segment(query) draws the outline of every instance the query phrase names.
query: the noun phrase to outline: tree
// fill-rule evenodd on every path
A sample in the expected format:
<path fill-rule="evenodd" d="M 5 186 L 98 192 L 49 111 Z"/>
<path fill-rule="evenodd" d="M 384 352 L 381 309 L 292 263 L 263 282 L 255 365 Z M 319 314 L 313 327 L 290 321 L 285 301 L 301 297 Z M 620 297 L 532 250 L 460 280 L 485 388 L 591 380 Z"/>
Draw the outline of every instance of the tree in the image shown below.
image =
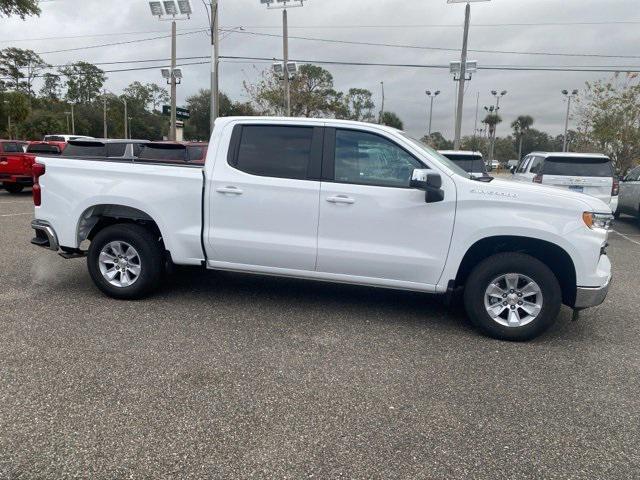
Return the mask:
<path fill-rule="evenodd" d="M 351 88 L 345 96 L 344 98 L 345 118 L 351 120 L 367 122 L 373 122 L 375 119 L 374 112 L 375 104 L 372 98 L 372 92 L 366 89 L 356 88 Z"/>
<path fill-rule="evenodd" d="M 382 124 L 388 126 L 401 130 L 403 129 L 403 123 L 396 113 L 388 111 L 382 113 L 381 122 Z"/>
<path fill-rule="evenodd" d="M 61 83 L 60 76 L 55 74 L 49 73 L 45 73 L 43 76 L 43 85 L 40 90 L 40 96 L 45 99 L 53 101 L 58 101 L 61 96 Z"/>
<path fill-rule="evenodd" d="M 488 114 L 487 114 L 483 121 L 487 126 L 488 124 L 489 133 L 489 137 L 491 137 L 492 138 L 495 133 L 497 125 L 498 124 L 502 122 L 502 119 L 498 114 L 492 113 Z"/>
<path fill-rule="evenodd" d="M 203 140 L 209 138 L 210 120 L 210 110 L 211 94 L 209 89 L 201 89 L 198 93 L 187 98 L 187 107 L 190 111 L 190 119 L 185 122 L 185 137 L 192 139 Z M 220 106 L 220 116 L 251 116 L 256 114 L 251 104 L 232 101 L 227 95 L 221 92 L 219 96 Z"/>
<path fill-rule="evenodd" d="M 26 93 L 30 98 L 33 94 L 33 81 L 37 74 L 49 66 L 40 56 L 33 51 L 12 47 L 0 51 L 0 73 L 8 78 L 7 87 L 19 91 Z"/>
<path fill-rule="evenodd" d="M 640 156 L 640 77 L 636 73 L 623 75 L 617 74 L 609 81 L 599 80 L 592 83 L 587 81 L 584 95 L 578 98 L 578 125 L 579 139 L 574 149 L 585 151 L 596 151 L 604 153 L 609 156 L 620 173 L 625 173 L 635 162 Z"/>
<path fill-rule="evenodd" d="M 513 137 L 509 136 L 505 137 L 499 137 L 495 139 L 494 152 L 494 159 L 503 162 L 514 159 L 517 153 L 515 150 Z"/>
<path fill-rule="evenodd" d="M 345 115 L 342 94 L 333 89 L 333 78 L 330 72 L 320 67 L 306 64 L 300 66 L 297 73 L 290 81 L 291 115 L 296 116 L 309 117 L 340 116 Z M 282 79 L 271 70 L 263 72 L 260 80 L 256 84 L 244 83 L 244 87 L 257 111 L 265 115 L 285 115 L 284 98 L 284 90 L 282 84 Z"/>
<path fill-rule="evenodd" d="M 526 115 L 519 115 L 517 119 L 512 122 L 511 126 L 514 132 L 514 136 L 518 139 L 519 146 L 518 151 L 518 160 L 522 159 L 522 147 L 523 139 L 526 134 L 534 123 L 533 117 Z"/>
<path fill-rule="evenodd" d="M 50 112 L 41 110 L 29 116 L 20 126 L 19 133 L 22 138 L 33 138 L 31 139 L 43 138 L 43 135 L 64 131 L 66 126 L 60 115 L 56 115 Z"/>
<path fill-rule="evenodd" d="M 107 78 L 104 71 L 92 64 L 85 62 L 76 62 L 76 63 L 60 68 L 60 72 L 66 77 L 66 86 L 67 88 L 66 99 L 71 102 L 76 103 L 88 103 L 99 96 L 101 90 Z"/>
<path fill-rule="evenodd" d="M 522 154 L 525 155 L 535 151 L 557 151 L 558 149 L 554 144 L 550 136 L 546 133 L 533 128 L 530 128 L 527 134 L 523 139 L 523 145 Z"/>
<path fill-rule="evenodd" d="M 426 135 L 420 140 L 424 143 L 428 145 L 437 150 L 448 150 L 453 148 L 453 142 L 446 139 L 444 137 L 440 132 L 432 132 L 432 135 Z"/>
<path fill-rule="evenodd" d="M 488 144 L 487 139 L 477 136 L 466 136 L 461 139 L 461 149 L 464 150 L 481 152 L 485 158 L 488 154 Z"/>
<path fill-rule="evenodd" d="M 38 5 L 38 0 L 0 0 L 0 16 L 9 17 L 7 16 L 17 15 L 23 19 L 27 16 L 35 15 L 39 15 L 41 11 Z"/>
<path fill-rule="evenodd" d="M 9 138 L 13 138 L 17 130 L 17 126 L 27 118 L 30 112 L 30 106 L 28 97 L 22 93 L 18 92 L 9 92 L 4 95 L 4 100 L 8 102 L 6 106 L 5 113 L 11 117 L 12 122 L 11 131 L 7 131 Z"/>
<path fill-rule="evenodd" d="M 146 110 L 151 106 L 151 112 L 156 111 L 158 106 L 169 101 L 169 95 L 167 90 L 154 83 L 143 84 L 137 81 L 135 81 L 123 90 L 125 95 L 134 102 L 138 103 Z"/>

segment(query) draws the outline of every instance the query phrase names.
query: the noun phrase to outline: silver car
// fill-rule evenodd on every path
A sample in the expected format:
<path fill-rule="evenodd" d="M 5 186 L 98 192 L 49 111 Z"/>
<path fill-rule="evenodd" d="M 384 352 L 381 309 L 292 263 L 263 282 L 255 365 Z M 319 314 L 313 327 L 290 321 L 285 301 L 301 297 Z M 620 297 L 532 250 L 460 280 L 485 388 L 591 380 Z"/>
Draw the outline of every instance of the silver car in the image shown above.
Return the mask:
<path fill-rule="evenodd" d="M 631 170 L 620 183 L 619 202 L 617 214 L 622 213 L 636 217 L 640 220 L 640 166 Z"/>

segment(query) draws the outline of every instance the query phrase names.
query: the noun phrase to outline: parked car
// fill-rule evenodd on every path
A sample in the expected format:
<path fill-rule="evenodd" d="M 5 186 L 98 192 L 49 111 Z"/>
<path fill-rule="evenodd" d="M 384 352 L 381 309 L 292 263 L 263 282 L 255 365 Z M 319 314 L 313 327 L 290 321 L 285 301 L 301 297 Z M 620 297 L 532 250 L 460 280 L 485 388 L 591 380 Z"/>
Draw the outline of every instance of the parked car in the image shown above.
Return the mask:
<path fill-rule="evenodd" d="M 99 290 L 114 298 L 131 299 L 146 296 L 159 285 L 166 262 L 225 270 L 418 291 L 455 297 L 454 293 L 464 289 L 464 303 L 470 319 L 486 334 L 503 339 L 522 340 L 537 336 L 554 322 L 562 303 L 577 310 L 601 304 L 607 293 L 612 271 L 606 250 L 612 214 L 608 206 L 596 198 L 558 189 L 494 179 L 487 183 L 471 177 L 453 162 L 399 130 L 375 124 L 327 119 L 248 117 L 217 118 L 204 166 L 187 163 L 110 162 L 107 158 L 76 162 L 63 158 L 44 158 L 34 165 L 35 238 L 31 241 L 69 258 L 86 256 L 90 275 Z M 91 241 L 87 250 L 80 249 L 85 239 Z"/>
<path fill-rule="evenodd" d="M 535 152 L 526 156 L 514 171 L 513 180 L 549 185 L 593 196 L 601 200 L 609 206 L 612 212 L 616 212 L 618 205 L 619 182 L 616 176 L 611 161 L 607 156 L 600 154 L 592 154 L 557 152 Z"/>
<path fill-rule="evenodd" d="M 478 177 L 480 177 L 488 175 L 485 163 L 481 152 L 469 151 L 442 150 L 438 152 L 452 161 L 461 168 L 471 175 Z"/>
<path fill-rule="evenodd" d="M 0 181 L 5 189 L 10 193 L 15 194 L 21 192 L 25 186 L 29 186 L 31 177 L 30 172 L 32 162 L 29 161 L 29 157 L 25 156 L 25 152 L 28 142 L 13 140 L 0 140 Z"/>
<path fill-rule="evenodd" d="M 145 145 L 139 156 L 139 161 L 155 162 L 162 163 L 190 163 L 203 165 L 208 144 L 197 142 L 152 142 Z"/>
<path fill-rule="evenodd" d="M 62 142 L 66 143 L 70 140 L 83 139 L 92 139 L 95 137 L 84 136 L 80 135 L 58 134 L 53 134 L 51 135 L 45 135 L 42 141 L 51 142 Z"/>
<path fill-rule="evenodd" d="M 622 213 L 636 217 L 640 221 L 640 165 L 628 172 L 628 173 L 622 180 L 619 187 L 618 208 L 616 214 L 618 215 Z"/>
<path fill-rule="evenodd" d="M 111 159 L 132 159 L 137 157 L 145 144 L 150 143 L 146 140 L 124 139 L 77 139 L 69 141 L 63 152 L 65 157 L 80 157 L 84 158 L 91 157 L 107 157 Z"/>

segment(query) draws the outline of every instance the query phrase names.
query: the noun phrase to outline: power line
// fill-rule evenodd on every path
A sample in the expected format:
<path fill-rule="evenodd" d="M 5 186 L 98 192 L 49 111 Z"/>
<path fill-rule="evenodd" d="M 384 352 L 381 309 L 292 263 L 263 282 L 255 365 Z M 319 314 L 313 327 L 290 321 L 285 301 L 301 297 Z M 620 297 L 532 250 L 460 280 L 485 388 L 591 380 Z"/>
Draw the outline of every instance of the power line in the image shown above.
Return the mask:
<path fill-rule="evenodd" d="M 0 40 L 0 43 L 12 43 L 36 41 L 64 40 L 72 39 L 106 37 L 115 36 L 134 35 L 158 33 L 165 33 L 167 30 L 148 30 L 146 31 L 114 32 L 89 34 L 83 34 L 64 36 L 55 36 L 31 38 Z M 200 31 L 203 27 L 197 27 L 199 28 L 179 29 L 178 32 Z"/>
<path fill-rule="evenodd" d="M 165 35 L 140 39 L 102 44 L 79 47 L 49 51 L 39 52 L 35 52 L 39 55 L 70 52 L 91 49 L 122 45 L 138 43 L 149 41 L 152 41 L 160 39 L 170 38 L 172 36 L 170 35 Z M 205 30 L 202 29 L 189 32 L 183 32 L 176 35 L 180 36 L 191 35 L 197 33 L 205 32 L 209 30 Z"/>
<path fill-rule="evenodd" d="M 372 42 L 357 41 L 330 39 L 314 37 L 298 36 L 289 36 L 290 39 L 294 39 L 339 44 L 359 45 L 398 48 L 459 52 L 460 48 L 433 47 L 402 44 L 395 44 Z M 469 49 L 468 52 L 498 54 L 528 55 L 545 56 L 576 57 L 607 58 L 619 58 L 640 59 L 640 56 L 634 55 L 615 55 L 595 54 L 577 53 L 573 54 L 567 53 L 545 52 L 534 52 L 512 51 L 498 50 L 476 49 Z M 254 32 L 243 30 L 236 33 L 258 36 L 278 38 L 282 38 L 283 35 Z"/>
<path fill-rule="evenodd" d="M 605 21 L 583 22 L 536 22 L 514 23 L 474 23 L 471 27 L 535 27 L 558 26 L 586 26 L 609 25 L 635 25 L 640 24 L 640 20 L 636 21 Z M 463 24 L 399 24 L 391 25 L 387 24 L 369 25 L 325 25 L 299 25 L 289 27 L 292 29 L 333 29 L 376 28 L 391 29 L 400 28 L 404 29 L 409 28 L 463 28 Z M 249 25 L 245 28 L 270 29 L 279 29 L 283 27 L 276 25 Z"/>

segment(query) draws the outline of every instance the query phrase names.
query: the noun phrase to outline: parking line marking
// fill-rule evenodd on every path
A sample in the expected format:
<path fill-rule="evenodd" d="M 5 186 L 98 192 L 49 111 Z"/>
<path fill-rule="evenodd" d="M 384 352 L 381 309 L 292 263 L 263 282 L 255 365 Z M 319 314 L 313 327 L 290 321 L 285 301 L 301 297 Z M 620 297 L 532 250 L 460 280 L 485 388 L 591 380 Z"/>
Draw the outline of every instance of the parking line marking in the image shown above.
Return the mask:
<path fill-rule="evenodd" d="M 22 213 L 10 214 L 6 214 L 0 215 L 0 217 L 9 217 L 25 215 L 33 215 L 32 211 L 27 213 Z"/>
<path fill-rule="evenodd" d="M 626 235 L 619 232 L 615 230 L 612 230 L 613 232 L 619 235 L 629 241 L 637 245 L 640 245 L 640 242 L 637 241 L 631 238 Z"/>

